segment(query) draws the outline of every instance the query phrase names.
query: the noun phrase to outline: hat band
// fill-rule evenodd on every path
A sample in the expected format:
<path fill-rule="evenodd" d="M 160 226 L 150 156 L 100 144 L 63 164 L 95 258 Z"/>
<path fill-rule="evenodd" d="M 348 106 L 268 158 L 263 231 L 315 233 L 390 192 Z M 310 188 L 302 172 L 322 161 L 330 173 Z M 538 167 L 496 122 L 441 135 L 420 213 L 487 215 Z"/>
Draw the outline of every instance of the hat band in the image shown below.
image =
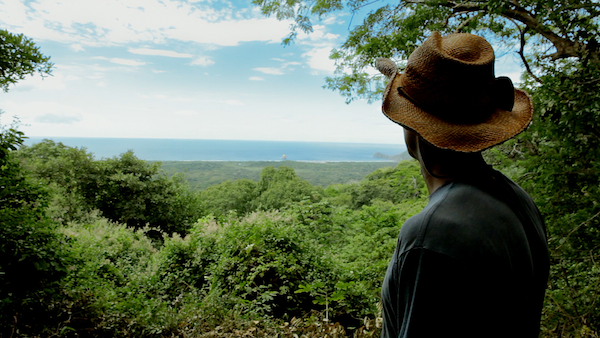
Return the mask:
<path fill-rule="evenodd" d="M 488 112 L 480 111 L 469 111 L 463 107 L 462 109 L 454 106 L 446 106 L 441 109 L 432 105 L 421 102 L 413 98 L 406 92 L 402 86 L 397 87 L 398 94 L 403 97 L 422 110 L 441 119 L 451 123 L 468 124 L 478 124 L 488 119 L 493 112 L 493 109 L 486 109 Z"/>

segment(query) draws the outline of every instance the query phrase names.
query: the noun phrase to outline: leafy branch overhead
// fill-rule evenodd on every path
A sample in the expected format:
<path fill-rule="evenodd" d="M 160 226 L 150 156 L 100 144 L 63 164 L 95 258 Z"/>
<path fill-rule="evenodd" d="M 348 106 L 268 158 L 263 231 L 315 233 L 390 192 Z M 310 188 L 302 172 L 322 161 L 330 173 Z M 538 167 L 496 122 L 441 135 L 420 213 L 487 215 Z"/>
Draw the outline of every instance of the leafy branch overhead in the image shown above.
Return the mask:
<path fill-rule="evenodd" d="M 288 19 L 295 20 L 284 43 L 289 43 L 296 37 L 298 30 L 308 33 L 312 31 L 312 21 L 328 15 L 346 11 L 353 15 L 366 13 L 363 22 L 352 29 L 346 41 L 338 48 L 333 50 L 330 57 L 336 61 L 337 70 L 335 75 L 326 79 L 325 87 L 340 92 L 349 102 L 357 98 L 363 98 L 372 101 L 380 98 L 383 76 L 367 74 L 366 69 L 371 67 L 376 57 L 388 57 L 398 61 L 404 60 L 434 29 L 443 33 L 460 32 L 470 32 L 486 35 L 501 50 L 516 48 L 530 75 L 537 78 L 529 64 L 534 60 L 543 65 L 567 58 L 576 58 L 597 62 L 599 58 L 599 4 L 593 0 L 560 0 L 556 1 L 510 0 L 453 1 L 441 0 L 402 0 L 391 3 L 368 0 L 319 0 L 315 1 L 297 0 L 254 0 L 253 3 L 261 7 L 263 14 L 276 17 L 281 20 Z"/>
<path fill-rule="evenodd" d="M 33 41 L 22 34 L 15 34 L 11 33 L 6 30 L 0 30 L 0 87 L 4 92 L 8 91 L 10 85 L 24 79 L 26 75 L 31 75 L 38 73 L 42 76 L 51 75 L 51 69 L 53 65 L 50 61 L 50 57 L 43 55 Z"/>

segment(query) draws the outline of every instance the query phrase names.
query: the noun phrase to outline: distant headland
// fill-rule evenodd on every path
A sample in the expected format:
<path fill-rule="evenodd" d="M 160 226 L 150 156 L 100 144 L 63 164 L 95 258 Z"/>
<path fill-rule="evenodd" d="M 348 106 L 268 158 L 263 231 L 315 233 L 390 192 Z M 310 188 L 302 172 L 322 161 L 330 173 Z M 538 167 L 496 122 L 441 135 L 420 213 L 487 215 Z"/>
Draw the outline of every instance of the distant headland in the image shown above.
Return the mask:
<path fill-rule="evenodd" d="M 405 151 L 401 153 L 396 155 L 388 155 L 378 152 L 372 157 L 376 158 L 385 159 L 393 161 L 399 162 L 403 160 L 409 159 L 412 157 L 407 153 L 409 152 Z"/>

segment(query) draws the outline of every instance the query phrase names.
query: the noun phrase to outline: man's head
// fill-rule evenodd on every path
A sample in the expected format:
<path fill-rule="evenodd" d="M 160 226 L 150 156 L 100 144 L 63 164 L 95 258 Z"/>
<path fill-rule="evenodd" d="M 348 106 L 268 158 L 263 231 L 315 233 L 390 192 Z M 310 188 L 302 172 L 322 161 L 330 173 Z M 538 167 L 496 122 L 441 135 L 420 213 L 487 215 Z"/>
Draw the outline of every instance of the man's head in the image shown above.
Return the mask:
<path fill-rule="evenodd" d="M 494 74 L 494 53 L 490 44 L 483 38 L 470 34 L 453 34 L 443 37 L 435 31 L 425 42 L 410 55 L 404 73 L 399 73 L 396 64 L 388 59 L 377 59 L 377 68 L 389 78 L 389 82 L 384 93 L 382 110 L 388 118 L 420 136 L 428 144 L 438 148 L 465 153 L 475 153 L 505 141 L 524 130 L 529 124 L 532 118 L 533 108 L 530 97 L 522 90 L 515 90 L 509 78 L 496 78 Z"/>

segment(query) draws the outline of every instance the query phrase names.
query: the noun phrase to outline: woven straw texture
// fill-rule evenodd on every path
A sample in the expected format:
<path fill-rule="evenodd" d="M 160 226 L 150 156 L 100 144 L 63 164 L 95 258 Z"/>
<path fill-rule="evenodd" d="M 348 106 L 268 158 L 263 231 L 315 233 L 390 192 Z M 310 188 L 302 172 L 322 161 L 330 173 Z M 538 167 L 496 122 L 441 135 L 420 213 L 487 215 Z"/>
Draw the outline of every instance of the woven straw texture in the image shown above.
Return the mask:
<path fill-rule="evenodd" d="M 501 92 L 505 94 L 508 90 L 495 90 L 494 55 L 491 45 L 483 38 L 469 34 L 453 34 L 442 38 L 438 32 L 434 32 L 409 58 L 405 72 L 401 74 L 390 68 L 389 60 L 377 60 L 378 68 L 390 78 L 384 94 L 382 110 L 389 119 L 416 132 L 427 141 L 437 147 L 463 152 L 478 152 L 505 141 L 523 131 L 530 123 L 533 112 L 532 100 L 527 93 L 518 89 L 514 90 L 514 105 L 511 111 L 498 108 L 498 100 L 511 100 L 512 97 L 498 98 Z M 513 92 L 512 84 L 508 91 L 509 95 Z"/>

